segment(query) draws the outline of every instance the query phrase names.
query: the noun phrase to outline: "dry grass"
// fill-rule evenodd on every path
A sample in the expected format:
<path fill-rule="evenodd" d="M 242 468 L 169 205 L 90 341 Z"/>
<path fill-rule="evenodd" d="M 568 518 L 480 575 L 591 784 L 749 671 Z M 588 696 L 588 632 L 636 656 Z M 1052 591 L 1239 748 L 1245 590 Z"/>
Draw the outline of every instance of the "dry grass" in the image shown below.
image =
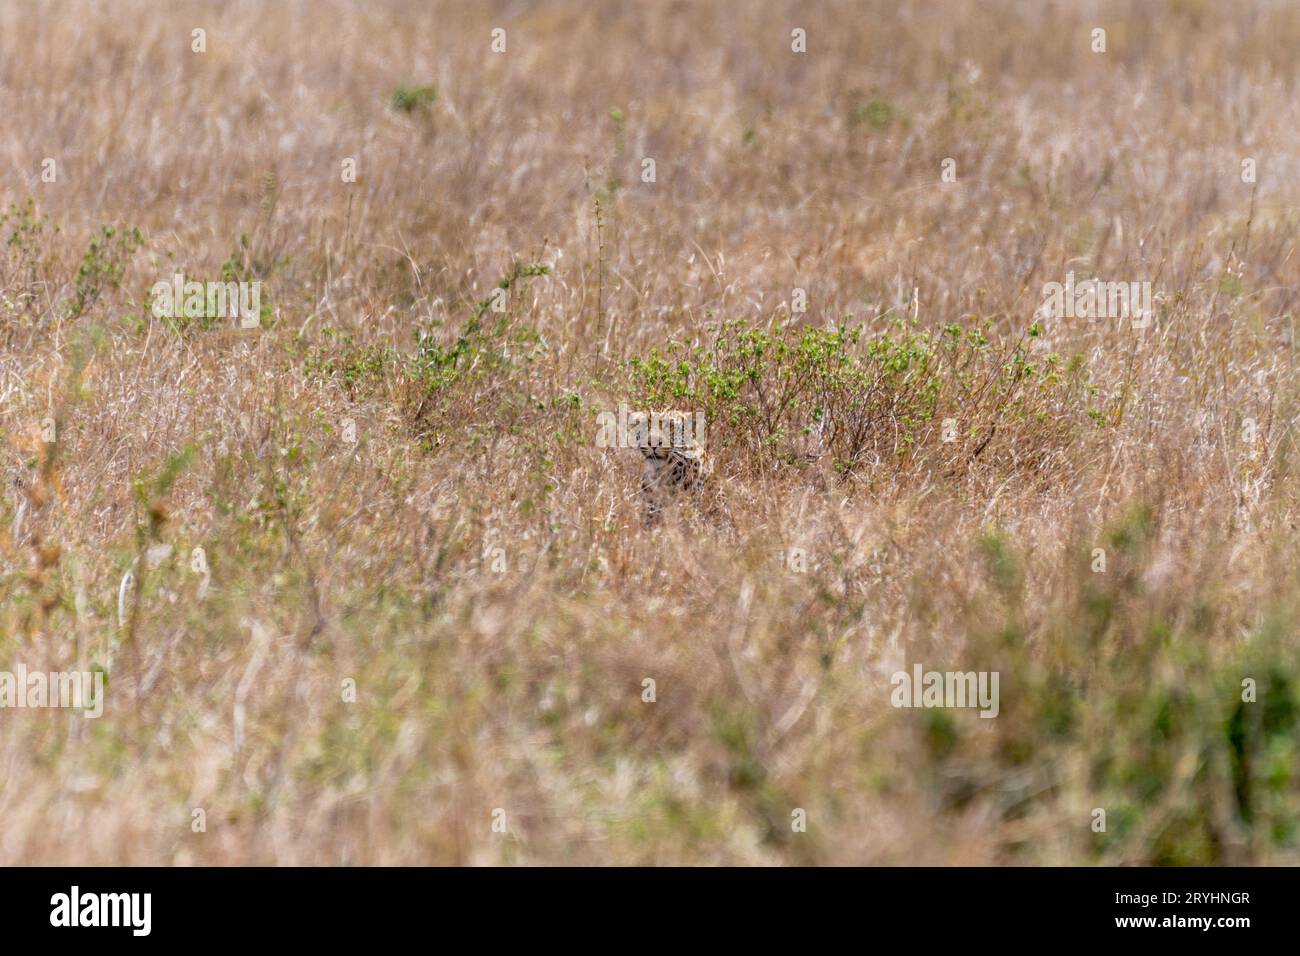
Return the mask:
<path fill-rule="evenodd" d="M 9 211 L 0 239 L 0 667 L 103 668 L 110 674 L 104 715 L 0 710 L 0 863 L 1296 863 L 1300 799 L 1295 352 L 1300 10 L 1285 2 L 901 3 L 143 3 L 0 3 L 0 201 Z M 641 527 L 637 452 L 596 447 L 596 415 L 623 402 L 708 410 L 713 507 L 684 502 L 653 533 Z M 1153 283 L 1157 321 L 1143 332 L 1114 321 L 1032 320 L 1044 287 L 1067 273 Z M 153 319 L 148 290 L 174 273 L 214 280 L 226 274 L 264 283 L 262 328 Z M 890 674 L 910 665 L 1001 673 L 1001 714 L 892 708 Z M 820 339 L 810 360 L 802 329 L 858 327 L 858 342 Z M 511 281 L 505 313 L 481 306 L 501 280 Z M 209 579 L 189 569 L 193 548 L 205 550 Z M 1241 158 L 1257 160 L 1258 184 L 1242 183 Z M 792 28 L 807 30 L 808 53 L 790 51 Z M 1095 26 L 1107 29 L 1107 53 L 1088 49 Z M 492 28 L 507 29 L 507 52 L 490 52 Z M 790 316 L 795 288 L 807 290 L 808 312 Z"/>

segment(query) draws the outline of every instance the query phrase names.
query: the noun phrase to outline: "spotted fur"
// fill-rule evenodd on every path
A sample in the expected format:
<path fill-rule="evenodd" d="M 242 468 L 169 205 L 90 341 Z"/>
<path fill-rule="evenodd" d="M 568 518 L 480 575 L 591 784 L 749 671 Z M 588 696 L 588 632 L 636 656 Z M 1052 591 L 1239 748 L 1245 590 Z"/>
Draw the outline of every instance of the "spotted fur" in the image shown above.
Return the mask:
<path fill-rule="evenodd" d="M 705 486 L 709 470 L 702 443 L 702 417 L 689 412 L 665 411 L 653 413 L 633 413 L 628 419 L 634 440 L 644 459 L 641 487 L 646 523 L 652 525 L 658 523 L 667 504 L 680 492 L 698 493 Z"/>

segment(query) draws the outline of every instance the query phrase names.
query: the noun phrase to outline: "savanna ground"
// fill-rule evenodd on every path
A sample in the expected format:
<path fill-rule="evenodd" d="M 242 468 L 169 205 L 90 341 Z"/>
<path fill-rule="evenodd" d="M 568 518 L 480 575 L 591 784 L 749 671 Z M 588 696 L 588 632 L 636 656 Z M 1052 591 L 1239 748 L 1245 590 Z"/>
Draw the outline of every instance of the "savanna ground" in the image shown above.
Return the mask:
<path fill-rule="evenodd" d="M 1297 862 L 1300 809 L 1296 380 L 1300 8 L 1282 1 L 595 3 L 0 2 L 0 668 L 104 670 L 105 711 L 0 710 L 0 863 L 1192 864 Z M 597 415 L 619 405 L 706 411 L 713 479 L 704 499 L 679 501 L 660 528 L 642 526 L 637 451 L 597 447 Z M 1152 323 L 1036 317 L 1045 285 L 1067 275 L 1152 283 Z M 261 324 L 154 317 L 150 289 L 180 271 L 189 279 L 261 282 Z M 910 666 L 1000 673 L 1000 713 L 891 707 L 891 673 Z"/>

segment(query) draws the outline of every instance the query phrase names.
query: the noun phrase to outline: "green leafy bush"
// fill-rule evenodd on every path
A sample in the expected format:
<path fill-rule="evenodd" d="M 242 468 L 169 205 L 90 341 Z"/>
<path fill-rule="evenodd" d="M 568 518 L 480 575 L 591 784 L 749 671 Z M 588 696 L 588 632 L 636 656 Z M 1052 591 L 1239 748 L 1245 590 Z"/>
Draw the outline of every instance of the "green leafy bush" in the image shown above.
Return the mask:
<path fill-rule="evenodd" d="M 837 471 L 849 476 L 867 462 L 908 459 L 920 446 L 950 444 L 950 452 L 976 458 L 983 452 L 998 430 L 1027 419 L 1061 397 L 1054 355 L 1037 364 L 1030 360 L 1028 341 L 1038 334 L 1034 327 L 1018 340 L 994 343 L 983 329 L 949 325 L 937 334 L 919 327 L 916 322 L 898 321 L 888 330 L 870 335 L 863 326 L 824 328 L 778 324 L 759 329 L 732 322 L 720 325 L 707 343 L 689 347 L 676 342 L 632 362 L 635 393 L 649 407 L 688 406 L 706 413 L 711 424 L 710 441 L 738 447 L 759 461 L 795 461 L 828 455 Z M 963 439 L 944 435 L 940 419 L 951 416 Z"/>

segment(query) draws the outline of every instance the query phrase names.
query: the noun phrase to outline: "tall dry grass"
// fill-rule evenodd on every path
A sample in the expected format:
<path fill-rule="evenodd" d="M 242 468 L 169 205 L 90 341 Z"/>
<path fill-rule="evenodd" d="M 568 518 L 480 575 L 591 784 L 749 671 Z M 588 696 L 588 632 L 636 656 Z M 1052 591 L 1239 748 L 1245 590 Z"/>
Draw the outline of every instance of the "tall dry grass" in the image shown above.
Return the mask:
<path fill-rule="evenodd" d="M 1295 352 L 1300 10 L 1283 2 L 613 3 L 69 3 L 0 3 L 0 448 L 0 668 L 105 669 L 105 714 L 0 710 L 0 861 L 7 863 L 1295 863 L 1300 799 Z M 656 532 L 641 527 L 637 452 L 596 447 L 597 415 L 622 403 L 708 409 L 712 507 L 683 502 Z M 1153 283 L 1154 324 L 1034 318 L 1045 285 L 1070 273 Z M 261 327 L 153 318 L 149 289 L 175 274 L 262 282 Z M 892 707 L 890 674 L 919 662 L 932 669 L 1000 672 L 1000 714 Z M 505 312 L 486 304 L 508 282 Z"/>

